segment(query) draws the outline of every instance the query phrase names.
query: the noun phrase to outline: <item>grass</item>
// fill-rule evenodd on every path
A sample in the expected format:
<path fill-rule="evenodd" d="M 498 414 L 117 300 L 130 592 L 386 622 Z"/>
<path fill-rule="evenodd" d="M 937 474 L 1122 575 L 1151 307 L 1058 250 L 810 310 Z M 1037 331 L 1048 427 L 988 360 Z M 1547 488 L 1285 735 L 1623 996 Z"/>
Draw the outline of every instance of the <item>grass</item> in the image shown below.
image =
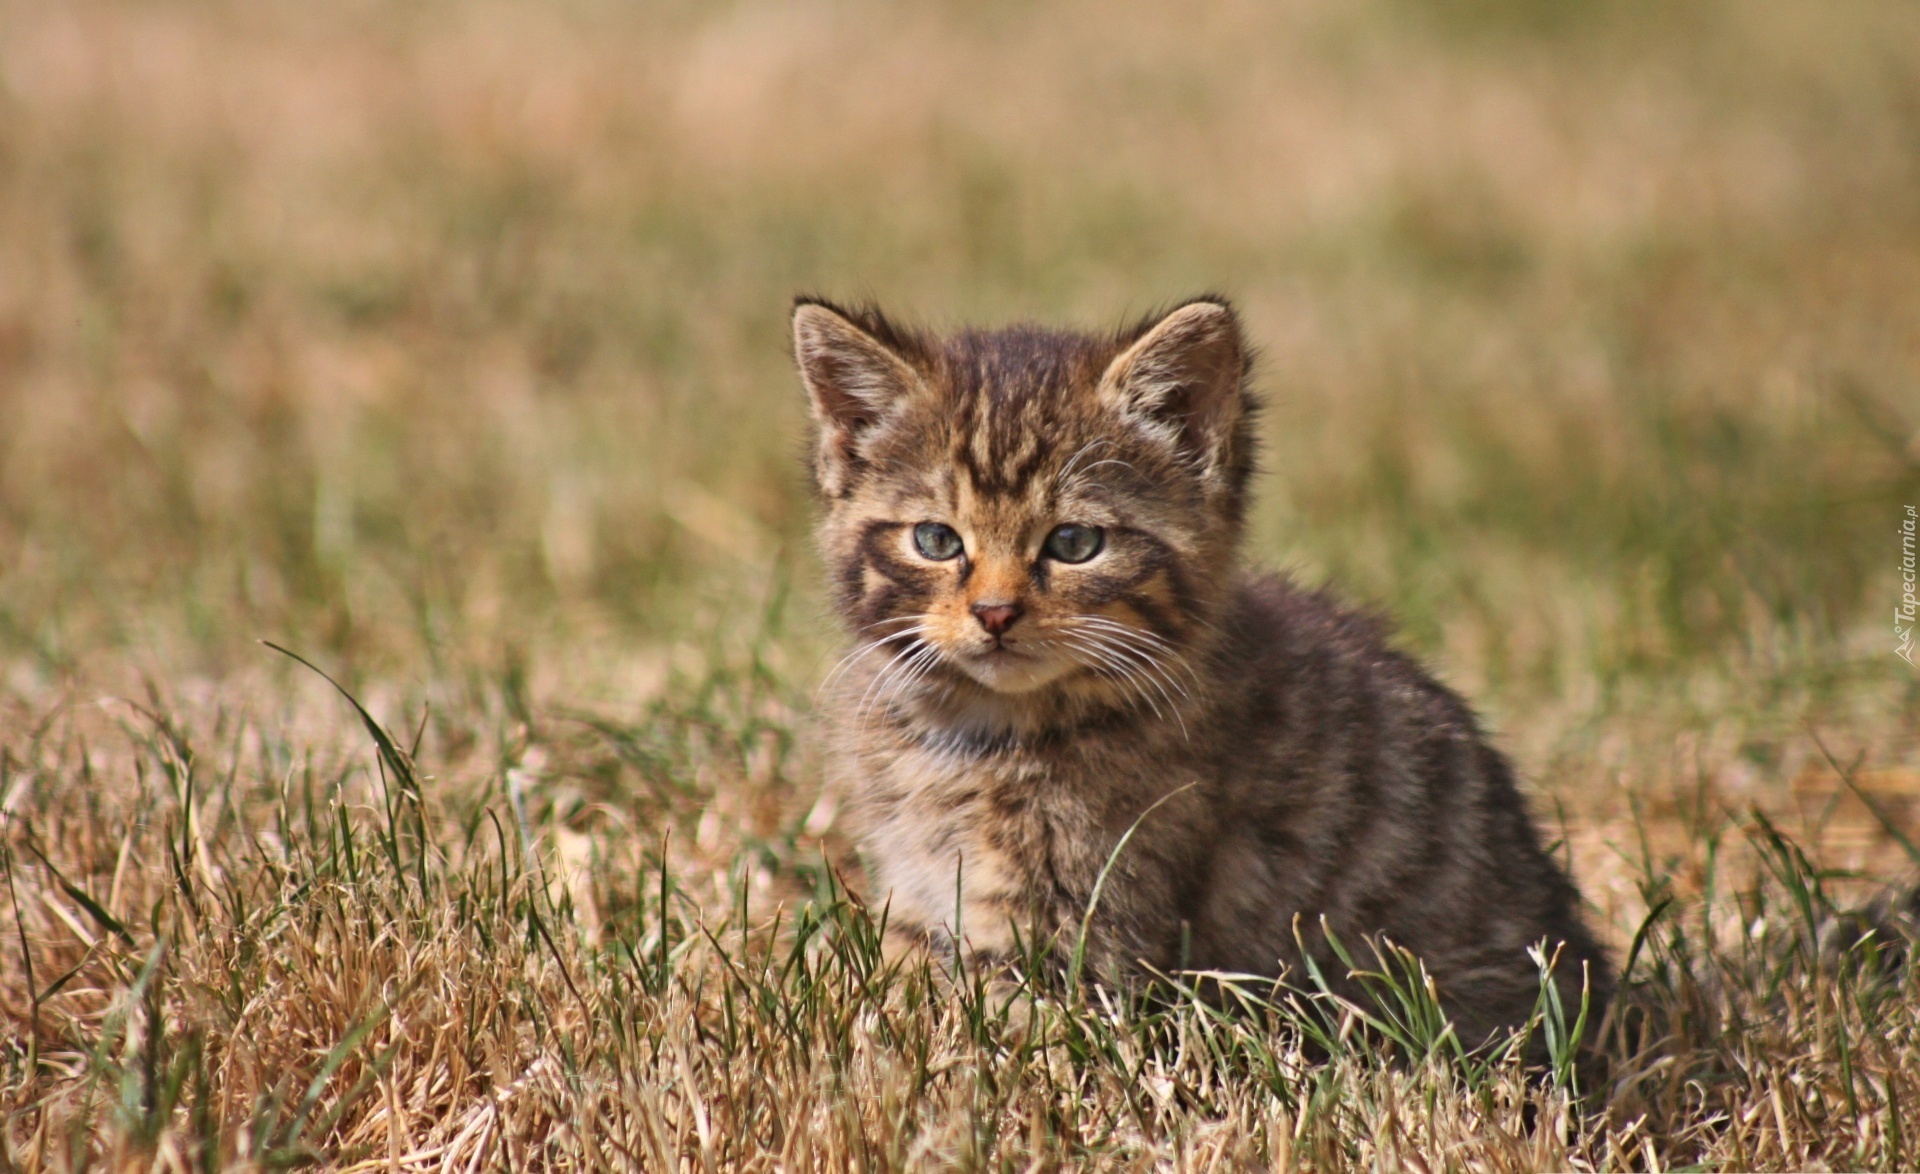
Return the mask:
<path fill-rule="evenodd" d="M 1916 976 L 1896 916 L 1860 912 L 1911 885 L 1920 794 L 1920 677 L 1892 654 L 1901 507 L 1920 503 L 1919 28 L 1896 5 L 1390 0 L 1355 5 L 1222 3 L 1194 20 L 1149 6 L 619 6 L 584 0 L 311 7 L 204 0 L 0 2 L 0 1129 L 0 1153 L 17 1168 L 491 1167 L 1900 1168 L 1920 1160 Z M 860 874 L 807 757 L 810 696 L 835 646 L 811 562 L 783 308 L 798 288 L 874 296 L 941 321 L 1035 316 L 1100 324 L 1201 287 L 1235 295 L 1264 348 L 1266 470 L 1249 554 L 1392 613 L 1406 642 L 1489 714 L 1629 974 L 1620 1006 L 1589 1009 L 1541 1008 L 1546 1072 L 1452 1041 L 1407 959 L 1357 956 L 1383 995 L 1376 1009 L 1205 978 L 1206 997 L 1117 1006 L 1092 987 L 1008 1004 L 997 987 L 880 962 Z"/>

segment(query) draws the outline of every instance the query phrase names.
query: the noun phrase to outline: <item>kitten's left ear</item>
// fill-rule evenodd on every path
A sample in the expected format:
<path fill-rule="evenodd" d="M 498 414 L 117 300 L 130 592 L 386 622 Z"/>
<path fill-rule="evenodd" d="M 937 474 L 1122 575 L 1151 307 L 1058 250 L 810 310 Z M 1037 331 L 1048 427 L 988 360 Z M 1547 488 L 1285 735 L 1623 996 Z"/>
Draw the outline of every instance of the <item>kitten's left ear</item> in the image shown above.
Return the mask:
<path fill-rule="evenodd" d="M 1145 329 L 1110 365 L 1100 381 L 1099 397 L 1172 444 L 1184 454 L 1213 466 L 1221 462 L 1244 414 L 1243 387 L 1249 364 L 1237 315 L 1228 304 L 1209 298 L 1182 304 Z"/>

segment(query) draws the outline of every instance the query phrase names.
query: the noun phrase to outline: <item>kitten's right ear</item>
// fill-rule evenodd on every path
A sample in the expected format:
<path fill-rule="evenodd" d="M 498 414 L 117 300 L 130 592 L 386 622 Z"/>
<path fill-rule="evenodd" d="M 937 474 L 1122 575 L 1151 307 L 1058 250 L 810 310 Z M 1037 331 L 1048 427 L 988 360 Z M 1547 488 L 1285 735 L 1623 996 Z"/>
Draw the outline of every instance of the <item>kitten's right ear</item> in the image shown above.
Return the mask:
<path fill-rule="evenodd" d="M 811 401 L 813 417 L 819 427 L 822 487 L 829 488 L 830 465 L 857 461 L 859 440 L 920 386 L 920 376 L 899 351 L 903 336 L 875 312 L 847 312 L 822 300 L 796 299 L 792 321 L 795 360 Z"/>

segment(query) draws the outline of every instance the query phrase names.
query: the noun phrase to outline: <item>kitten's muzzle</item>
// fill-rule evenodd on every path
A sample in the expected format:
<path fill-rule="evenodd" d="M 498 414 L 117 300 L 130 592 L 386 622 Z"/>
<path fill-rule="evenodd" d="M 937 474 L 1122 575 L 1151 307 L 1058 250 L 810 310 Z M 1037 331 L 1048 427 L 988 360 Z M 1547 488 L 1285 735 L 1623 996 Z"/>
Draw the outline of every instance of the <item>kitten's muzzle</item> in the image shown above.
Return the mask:
<path fill-rule="evenodd" d="M 972 613 L 988 633 L 996 638 L 1003 635 L 1018 619 L 1023 613 L 1023 608 L 1017 603 L 975 603 L 971 609 Z"/>

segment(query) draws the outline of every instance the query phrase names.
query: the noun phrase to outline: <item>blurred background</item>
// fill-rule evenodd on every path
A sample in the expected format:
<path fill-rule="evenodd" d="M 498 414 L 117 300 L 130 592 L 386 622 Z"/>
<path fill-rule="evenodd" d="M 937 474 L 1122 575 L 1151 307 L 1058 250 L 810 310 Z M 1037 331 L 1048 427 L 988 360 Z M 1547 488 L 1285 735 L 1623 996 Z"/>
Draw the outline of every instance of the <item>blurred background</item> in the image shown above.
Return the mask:
<path fill-rule="evenodd" d="M 1906 3 L 1739 0 L 1223 0 L 1219 3 L 626 3 L 613 0 L 0 0 L 0 678 L 17 715 L 126 672 L 219 684 L 262 664 L 261 636 L 301 649 L 356 682 L 504 681 L 554 700 L 641 698 L 665 686 L 681 651 L 746 629 L 777 673 L 806 686 L 837 639 L 815 586 L 801 469 L 802 396 L 787 364 L 786 308 L 796 290 L 873 300 L 933 325 L 1022 319 L 1101 326 L 1201 289 L 1237 299 L 1261 348 L 1267 453 L 1250 556 L 1392 612 L 1406 642 L 1482 703 L 1532 776 L 1603 780 L 1625 747 L 1670 756 L 1678 736 L 1716 745 L 1716 771 L 1792 777 L 1810 723 L 1884 764 L 1916 761 L 1917 675 L 1894 655 L 1901 506 L 1920 503 L 1920 9 Z"/>

